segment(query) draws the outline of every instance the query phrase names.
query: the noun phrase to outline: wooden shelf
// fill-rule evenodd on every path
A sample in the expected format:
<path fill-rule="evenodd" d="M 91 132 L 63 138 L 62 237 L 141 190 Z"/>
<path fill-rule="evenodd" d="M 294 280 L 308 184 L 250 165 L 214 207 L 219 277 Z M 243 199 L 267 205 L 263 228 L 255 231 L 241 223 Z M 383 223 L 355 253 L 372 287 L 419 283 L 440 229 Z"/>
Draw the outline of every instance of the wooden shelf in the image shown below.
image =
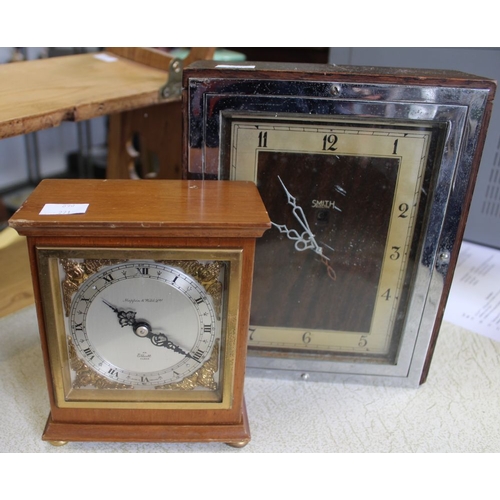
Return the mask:
<path fill-rule="evenodd" d="M 173 57 L 152 49 L 130 48 L 126 49 L 109 49 L 105 52 L 60 57 L 0 65 L 0 139 L 58 126 L 64 121 L 79 121 L 147 106 L 161 102 L 159 92 L 168 80 L 168 69 Z"/>

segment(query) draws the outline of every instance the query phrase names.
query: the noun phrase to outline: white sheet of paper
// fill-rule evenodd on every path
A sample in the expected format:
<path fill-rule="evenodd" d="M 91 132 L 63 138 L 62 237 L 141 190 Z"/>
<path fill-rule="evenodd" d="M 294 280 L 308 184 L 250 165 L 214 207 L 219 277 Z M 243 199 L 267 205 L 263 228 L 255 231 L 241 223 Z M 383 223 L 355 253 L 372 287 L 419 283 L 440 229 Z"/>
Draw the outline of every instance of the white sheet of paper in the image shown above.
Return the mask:
<path fill-rule="evenodd" d="M 500 251 L 495 249 L 463 241 L 462 244 L 448 301 L 444 316 L 444 320 L 455 324 L 500 342 Z"/>
<path fill-rule="evenodd" d="M 90 204 L 45 204 L 41 211 L 40 211 L 39 215 L 60 215 L 81 214 L 85 213 L 89 205 Z"/>

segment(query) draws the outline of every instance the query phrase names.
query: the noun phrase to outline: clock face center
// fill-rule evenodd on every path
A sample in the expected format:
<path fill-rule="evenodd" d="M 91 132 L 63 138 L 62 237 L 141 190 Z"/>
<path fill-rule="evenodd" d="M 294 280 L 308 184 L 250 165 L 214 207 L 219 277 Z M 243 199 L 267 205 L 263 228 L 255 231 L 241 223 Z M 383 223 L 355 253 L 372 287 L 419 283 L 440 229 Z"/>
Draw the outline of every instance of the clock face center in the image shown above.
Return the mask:
<path fill-rule="evenodd" d="M 134 333 L 139 337 L 145 337 L 150 333 L 151 329 L 149 326 L 149 325 L 144 324 L 140 324 L 134 328 Z"/>

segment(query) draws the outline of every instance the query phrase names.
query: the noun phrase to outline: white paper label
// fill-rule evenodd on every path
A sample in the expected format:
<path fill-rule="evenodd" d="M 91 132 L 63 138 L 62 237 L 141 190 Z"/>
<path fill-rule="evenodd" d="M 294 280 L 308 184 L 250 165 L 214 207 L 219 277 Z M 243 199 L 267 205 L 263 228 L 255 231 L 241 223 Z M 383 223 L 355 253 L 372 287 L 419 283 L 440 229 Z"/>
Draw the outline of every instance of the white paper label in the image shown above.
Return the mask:
<path fill-rule="evenodd" d="M 105 62 L 114 62 L 118 60 L 116 57 L 108 55 L 109 54 L 103 53 L 99 53 L 94 56 L 95 58 Z"/>
<path fill-rule="evenodd" d="M 255 65 L 235 64 L 219 64 L 215 66 L 217 67 L 215 68 L 230 69 L 255 69 Z"/>
<path fill-rule="evenodd" d="M 41 211 L 40 211 L 39 215 L 60 215 L 81 214 L 85 213 L 89 205 L 90 204 L 45 204 Z"/>

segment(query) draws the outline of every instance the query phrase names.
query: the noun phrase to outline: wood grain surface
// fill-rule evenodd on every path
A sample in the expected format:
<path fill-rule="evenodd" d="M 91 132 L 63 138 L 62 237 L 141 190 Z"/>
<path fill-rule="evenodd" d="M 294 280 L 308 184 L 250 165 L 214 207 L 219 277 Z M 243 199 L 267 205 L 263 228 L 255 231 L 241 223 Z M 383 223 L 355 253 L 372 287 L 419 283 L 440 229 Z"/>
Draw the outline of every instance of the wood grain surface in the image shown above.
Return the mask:
<path fill-rule="evenodd" d="M 29 198 L 8 223 L 23 235 L 66 236 L 81 236 L 83 227 L 87 234 L 111 236 L 161 236 L 190 237 L 194 236 L 215 237 L 229 236 L 233 237 L 246 236 L 259 237 L 270 225 L 269 217 L 255 185 L 251 182 L 162 180 L 71 180 L 49 179 L 41 182 Z M 60 215 L 40 215 L 41 209 L 48 203 L 60 204 L 89 203 L 86 214 Z"/>
<path fill-rule="evenodd" d="M 4 138 L 57 126 L 63 121 L 79 121 L 149 105 L 159 102 L 159 89 L 168 81 L 168 72 L 108 53 L 104 53 L 114 59 L 108 61 L 100 59 L 103 53 L 75 55 L 0 65 L 0 138 Z"/>

